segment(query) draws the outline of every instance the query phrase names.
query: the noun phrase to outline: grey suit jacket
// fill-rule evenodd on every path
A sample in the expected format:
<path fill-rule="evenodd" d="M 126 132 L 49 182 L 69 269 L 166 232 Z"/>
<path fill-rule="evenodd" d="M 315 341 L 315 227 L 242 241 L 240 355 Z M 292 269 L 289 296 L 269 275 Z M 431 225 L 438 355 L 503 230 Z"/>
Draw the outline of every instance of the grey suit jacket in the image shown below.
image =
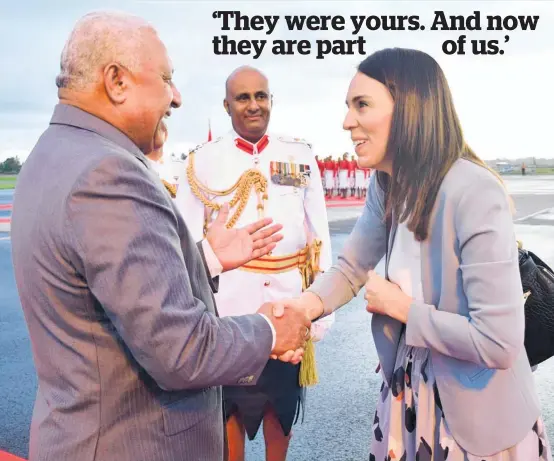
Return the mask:
<path fill-rule="evenodd" d="M 489 455 L 511 446 L 522 440 L 541 414 L 531 371 L 524 347 L 524 304 L 518 262 L 518 255 L 513 223 L 505 190 L 489 171 L 467 160 L 458 160 L 447 174 L 440 188 L 431 218 L 429 238 L 422 244 L 422 278 L 424 302 L 412 302 L 406 327 L 406 341 L 409 346 L 428 347 L 446 420 L 458 444 L 471 453 L 482 456 Z M 327 314 L 348 302 L 365 285 L 368 271 L 374 268 L 385 254 L 384 195 L 373 174 L 370 184 L 364 209 L 335 266 L 316 280 L 309 290 L 320 296 Z M 403 327 L 401 323 L 387 316 L 372 315 L 372 331 L 381 366 L 389 384 L 393 373 L 398 343 Z M 394 216 L 389 243 L 393 244 L 396 225 Z"/>
<path fill-rule="evenodd" d="M 23 166 L 15 193 L 12 226 L 13 261 L 16 281 L 31 339 L 39 386 L 31 426 L 30 461 L 178 461 L 222 461 L 224 428 L 220 385 L 255 384 L 268 359 L 272 341 L 271 327 L 260 315 L 220 318 L 216 315 L 212 287 L 200 252 L 162 184 L 139 149 L 125 135 L 111 125 L 70 105 L 57 105 L 50 124 Z"/>

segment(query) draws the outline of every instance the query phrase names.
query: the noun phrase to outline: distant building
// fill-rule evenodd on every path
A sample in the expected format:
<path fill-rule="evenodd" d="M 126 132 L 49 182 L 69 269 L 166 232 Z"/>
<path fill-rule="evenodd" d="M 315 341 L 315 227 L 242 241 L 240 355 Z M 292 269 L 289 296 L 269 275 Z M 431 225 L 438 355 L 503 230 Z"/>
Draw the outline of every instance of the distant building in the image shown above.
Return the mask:
<path fill-rule="evenodd" d="M 501 174 L 508 173 L 510 173 L 514 171 L 514 166 L 511 164 L 507 162 L 501 161 L 497 161 L 495 165 L 496 170 Z"/>

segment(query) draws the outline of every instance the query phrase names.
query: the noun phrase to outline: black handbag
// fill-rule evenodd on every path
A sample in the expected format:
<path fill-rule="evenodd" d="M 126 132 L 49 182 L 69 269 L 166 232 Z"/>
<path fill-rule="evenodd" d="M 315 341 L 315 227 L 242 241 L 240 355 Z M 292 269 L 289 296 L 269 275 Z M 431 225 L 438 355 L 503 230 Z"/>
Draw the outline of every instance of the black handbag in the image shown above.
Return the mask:
<path fill-rule="evenodd" d="M 519 260 L 519 266 L 525 299 L 525 346 L 530 364 L 534 366 L 554 356 L 554 271 L 533 252 L 522 248 L 521 242 L 518 242 Z"/>

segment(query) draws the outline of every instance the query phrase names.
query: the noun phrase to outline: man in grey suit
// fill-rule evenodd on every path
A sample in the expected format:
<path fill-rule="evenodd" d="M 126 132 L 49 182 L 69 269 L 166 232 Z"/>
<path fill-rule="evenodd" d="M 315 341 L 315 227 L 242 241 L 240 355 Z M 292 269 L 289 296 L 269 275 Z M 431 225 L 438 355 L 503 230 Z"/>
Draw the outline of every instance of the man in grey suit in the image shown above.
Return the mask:
<path fill-rule="evenodd" d="M 274 313 L 275 306 L 265 305 L 254 315 L 218 318 L 212 292 L 217 289 L 217 273 L 234 268 L 271 250 L 279 238 L 267 220 L 239 230 L 225 229 L 226 209 L 203 242 L 194 243 L 186 226 L 186 216 L 181 216 L 144 155 L 152 150 L 154 137 L 163 119 L 182 103 L 172 80 L 172 67 L 165 48 L 150 25 L 138 18 L 108 13 L 87 15 L 75 27 L 62 53 L 61 70 L 57 80 L 59 100 L 49 125 L 21 170 L 15 195 L 12 228 L 13 259 L 16 281 L 28 326 L 39 383 L 31 428 L 30 453 L 31 461 L 173 461 L 182 460 L 221 461 L 224 457 L 224 429 L 220 385 L 255 384 L 271 353 L 298 363 L 311 322 L 299 308 Z"/>

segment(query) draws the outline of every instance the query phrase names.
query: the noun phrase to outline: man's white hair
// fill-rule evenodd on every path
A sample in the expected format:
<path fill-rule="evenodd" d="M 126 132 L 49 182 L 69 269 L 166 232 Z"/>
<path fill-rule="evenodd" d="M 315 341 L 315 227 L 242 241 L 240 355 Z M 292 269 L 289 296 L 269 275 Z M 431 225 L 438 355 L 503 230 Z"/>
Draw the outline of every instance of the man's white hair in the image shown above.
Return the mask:
<path fill-rule="evenodd" d="M 104 11 L 88 13 L 77 22 L 68 39 L 61 54 L 60 72 L 56 78 L 56 84 L 58 88 L 66 88 L 78 90 L 83 90 L 98 81 L 105 66 L 111 62 L 117 62 L 132 71 L 140 68 L 141 62 L 141 51 L 147 31 L 155 33 L 155 29 L 142 18 L 125 13 Z"/>

